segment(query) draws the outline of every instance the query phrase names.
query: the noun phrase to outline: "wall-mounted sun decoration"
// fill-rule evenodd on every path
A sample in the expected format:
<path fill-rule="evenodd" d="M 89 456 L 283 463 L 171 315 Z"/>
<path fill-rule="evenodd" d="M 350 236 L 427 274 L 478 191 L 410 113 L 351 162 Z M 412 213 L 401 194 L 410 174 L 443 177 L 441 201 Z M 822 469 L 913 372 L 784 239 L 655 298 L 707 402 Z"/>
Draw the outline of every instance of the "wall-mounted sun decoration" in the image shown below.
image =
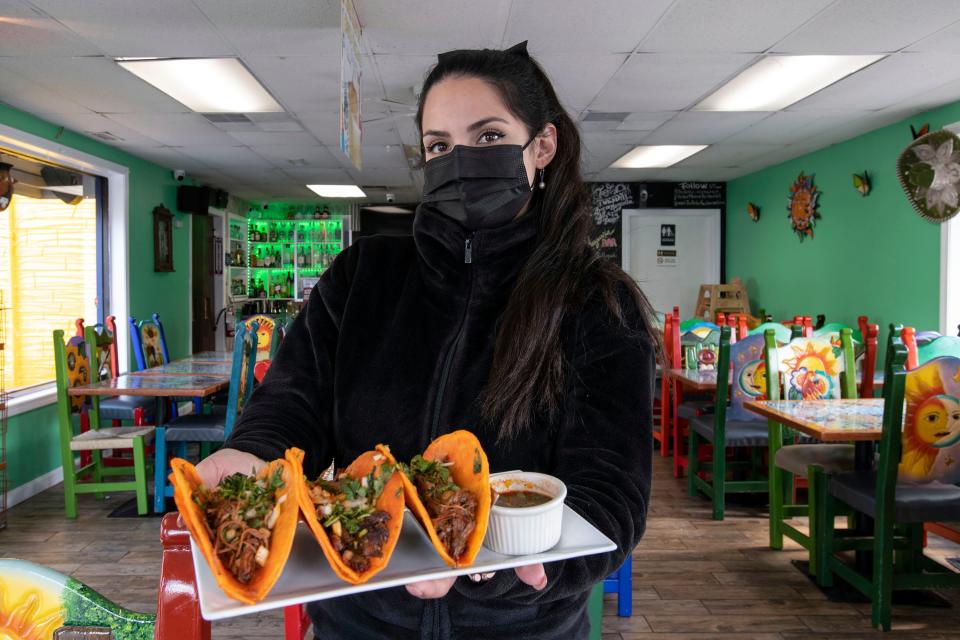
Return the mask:
<path fill-rule="evenodd" d="M 813 175 L 806 176 L 802 170 L 798 177 L 790 187 L 790 203 L 787 209 L 792 228 L 802 241 L 807 237 L 813 238 L 813 232 L 817 219 L 821 218 L 821 214 L 817 210 L 820 192 L 815 188 Z"/>
<path fill-rule="evenodd" d="M 823 342 L 810 340 L 795 344 L 791 343 L 789 347 L 792 357 L 783 358 L 783 362 L 787 368 L 785 379 L 787 387 L 787 400 L 809 400 L 826 399 L 836 397 L 840 364 L 829 342 Z"/>

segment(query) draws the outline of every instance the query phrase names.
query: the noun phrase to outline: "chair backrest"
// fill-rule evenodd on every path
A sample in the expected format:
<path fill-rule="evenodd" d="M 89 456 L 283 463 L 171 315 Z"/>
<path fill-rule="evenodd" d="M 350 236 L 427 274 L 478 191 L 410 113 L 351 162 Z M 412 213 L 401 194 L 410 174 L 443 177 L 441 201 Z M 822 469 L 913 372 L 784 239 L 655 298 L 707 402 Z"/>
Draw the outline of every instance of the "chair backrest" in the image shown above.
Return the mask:
<path fill-rule="evenodd" d="M 715 413 L 719 422 L 728 417 L 739 420 L 760 420 L 759 416 L 744 409 L 743 403 L 748 400 L 761 400 L 766 398 L 766 381 L 764 355 L 764 336 L 759 334 L 752 335 L 731 344 L 733 329 L 728 326 L 721 329 L 720 350 L 718 361 Z M 728 389 L 733 389 L 729 409 L 726 405 Z M 732 385 L 729 383 L 732 375 Z"/>
<path fill-rule="evenodd" d="M 681 368 L 681 355 L 679 335 L 679 322 L 677 313 L 665 314 L 664 327 L 664 348 L 668 368 Z"/>
<path fill-rule="evenodd" d="M 766 362 L 769 372 L 767 376 L 768 393 L 771 398 L 794 400 L 813 400 L 857 397 L 852 332 L 850 328 L 840 330 L 840 345 L 839 352 L 835 350 L 831 334 L 812 338 L 795 338 L 782 345 L 777 345 L 774 332 L 769 330 L 765 335 Z"/>
<path fill-rule="evenodd" d="M 711 323 L 700 323 L 680 336 L 680 346 L 682 353 L 682 367 L 686 369 L 707 370 L 712 370 L 716 368 L 719 345 L 720 327 Z"/>
<path fill-rule="evenodd" d="M 128 319 L 131 335 L 131 340 L 138 369 L 142 370 L 165 364 L 170 362 L 170 358 L 166 343 L 164 330 L 158 314 L 154 313 L 150 319 L 137 322 L 133 316 Z"/>
<path fill-rule="evenodd" d="M 69 416 L 74 413 L 81 413 L 88 409 L 88 400 L 95 409 L 92 414 L 96 420 L 99 404 L 97 396 L 68 396 L 68 388 L 89 384 L 91 380 L 91 365 L 88 353 L 87 343 L 82 336 L 73 336 L 65 342 L 64 331 L 57 329 L 53 333 L 58 413 L 61 420 L 61 428 L 65 424 L 69 428 Z"/>
<path fill-rule="evenodd" d="M 278 318 L 262 314 L 258 314 L 244 320 L 244 324 L 250 329 L 256 325 L 258 334 L 258 346 L 257 359 L 265 359 L 271 356 L 272 350 L 272 345 L 275 328 L 279 325 Z"/>
<path fill-rule="evenodd" d="M 864 398 L 872 398 L 874 395 L 874 374 L 876 370 L 877 350 L 877 346 L 879 331 L 878 325 L 866 323 L 866 316 L 861 316 L 860 328 L 863 339 L 863 357 L 861 361 L 861 382 L 858 389 L 859 397 Z"/>
<path fill-rule="evenodd" d="M 835 340 L 836 347 L 839 348 L 839 338 L 841 330 L 846 329 L 851 329 L 851 333 L 855 348 L 857 344 L 862 342 L 862 332 L 860 328 L 853 328 L 845 324 L 836 322 L 830 322 L 817 329 L 814 329 L 812 337 L 817 337 L 828 336 Z"/>
<path fill-rule="evenodd" d="M 770 329 L 774 331 L 775 337 L 778 343 L 786 343 L 791 339 L 792 333 L 792 328 L 777 322 L 764 322 L 752 330 L 748 330 L 748 335 L 765 334 L 766 330 Z"/>
<path fill-rule="evenodd" d="M 115 316 L 109 315 L 103 324 L 98 323 L 89 327 L 84 327 L 84 319 L 80 318 L 75 321 L 78 336 L 84 337 L 88 344 L 96 345 L 96 349 L 90 352 L 92 370 L 98 371 L 97 380 L 116 378 L 119 374 L 117 335 Z"/>
<path fill-rule="evenodd" d="M 928 342 L 921 343 L 919 337 L 920 333 L 917 333 L 916 366 L 922 365 L 927 362 L 935 358 L 960 354 L 960 337 L 946 335 L 942 335 Z"/>
<path fill-rule="evenodd" d="M 234 338 L 234 345 L 231 377 L 225 419 L 225 436 L 229 436 L 231 432 L 236 419 L 253 390 L 254 382 L 254 367 L 256 360 L 258 341 L 258 325 L 255 321 L 248 326 L 246 322 L 238 324 Z"/>
<path fill-rule="evenodd" d="M 880 463 L 878 467 L 878 496 L 884 495 L 880 490 L 893 491 L 897 480 L 924 483 L 936 481 L 947 483 L 960 483 L 960 349 L 953 349 L 952 354 L 935 358 L 910 371 L 905 368 L 906 349 L 901 340 L 895 340 L 892 361 L 892 378 L 889 385 L 891 389 L 885 398 L 883 433 L 880 446 Z"/>

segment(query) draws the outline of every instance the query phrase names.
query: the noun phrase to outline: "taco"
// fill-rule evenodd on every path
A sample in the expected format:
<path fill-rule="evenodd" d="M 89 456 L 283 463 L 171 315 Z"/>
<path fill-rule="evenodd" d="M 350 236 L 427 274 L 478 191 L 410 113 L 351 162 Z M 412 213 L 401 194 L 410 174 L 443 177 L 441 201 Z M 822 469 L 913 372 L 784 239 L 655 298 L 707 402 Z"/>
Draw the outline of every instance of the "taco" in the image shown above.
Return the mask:
<path fill-rule="evenodd" d="M 172 471 L 169 477 L 174 489 L 174 498 L 182 518 L 207 561 L 219 585 L 227 595 L 247 604 L 253 604 L 265 597 L 281 574 L 291 549 L 298 519 L 297 482 L 291 466 L 284 460 L 276 460 L 266 465 L 255 476 L 237 473 L 222 479 L 218 486 L 212 489 L 205 487 L 194 466 L 186 460 L 177 458 L 171 461 Z"/>
<path fill-rule="evenodd" d="M 386 567 L 399 538 L 403 520 L 404 501 L 401 475 L 382 453 L 367 451 L 355 460 L 333 480 L 318 479 L 311 481 L 304 478 L 302 470 L 303 451 L 293 448 L 286 451 L 286 457 L 299 479 L 298 501 L 307 523 L 313 532 L 333 570 L 343 580 L 352 584 L 363 584 Z"/>
<path fill-rule="evenodd" d="M 407 505 L 423 527 L 443 560 L 451 567 L 470 566 L 480 549 L 486 532 L 491 503 L 488 460 L 476 436 L 466 430 L 459 430 L 438 438 L 429 445 L 422 455 L 415 456 L 408 465 L 403 465 L 402 477 Z M 378 445 L 378 449 L 392 462 L 396 461 L 386 446 Z"/>

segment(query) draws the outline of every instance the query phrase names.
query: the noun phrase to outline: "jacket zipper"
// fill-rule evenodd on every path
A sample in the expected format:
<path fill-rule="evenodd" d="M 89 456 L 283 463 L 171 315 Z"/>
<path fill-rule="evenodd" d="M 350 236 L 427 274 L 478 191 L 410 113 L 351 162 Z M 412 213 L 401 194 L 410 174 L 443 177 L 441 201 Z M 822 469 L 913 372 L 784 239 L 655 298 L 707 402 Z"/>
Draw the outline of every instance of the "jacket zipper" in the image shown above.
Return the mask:
<path fill-rule="evenodd" d="M 439 388 L 437 393 L 434 413 L 429 440 L 431 441 L 436 438 L 438 434 L 440 417 L 445 390 L 453 358 L 463 332 L 473 293 L 474 281 L 472 267 L 469 272 L 469 287 L 468 296 L 456 335 L 445 355 Z M 475 234 L 471 233 L 465 240 L 464 247 L 464 263 L 473 266 L 473 252 L 472 247 Z"/>

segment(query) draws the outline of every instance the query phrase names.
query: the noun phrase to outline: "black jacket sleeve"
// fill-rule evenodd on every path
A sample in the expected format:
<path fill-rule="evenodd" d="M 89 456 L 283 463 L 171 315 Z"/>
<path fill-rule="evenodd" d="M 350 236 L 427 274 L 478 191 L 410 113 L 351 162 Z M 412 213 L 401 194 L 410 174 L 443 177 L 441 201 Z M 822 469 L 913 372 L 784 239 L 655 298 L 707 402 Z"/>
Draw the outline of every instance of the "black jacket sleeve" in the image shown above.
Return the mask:
<path fill-rule="evenodd" d="M 652 449 L 652 408 L 655 354 L 651 339 L 642 328 L 635 306 L 630 304 L 633 317 L 624 326 L 608 312 L 594 309 L 583 312 L 576 331 L 570 367 L 570 383 L 555 449 L 555 461 L 551 472 L 565 483 L 568 491 L 566 503 L 617 544 L 617 551 L 545 564 L 548 584 L 541 592 L 519 581 L 514 571 L 502 571 L 486 583 L 474 583 L 465 578 L 458 579 L 454 587 L 464 596 L 476 599 L 502 598 L 522 604 L 550 602 L 582 593 L 615 571 L 639 542 L 644 532 L 651 485 Z"/>
<path fill-rule="evenodd" d="M 298 314 L 275 356 L 265 377 L 249 398 L 225 446 L 247 452 L 269 461 L 283 456 L 286 449 L 295 446 L 305 450 L 305 472 L 310 478 L 322 472 L 333 456 L 332 401 L 336 350 L 344 302 L 349 290 L 349 265 L 355 252 L 350 248 L 337 257 L 329 270 L 325 272 L 311 294 L 305 309 Z"/>

